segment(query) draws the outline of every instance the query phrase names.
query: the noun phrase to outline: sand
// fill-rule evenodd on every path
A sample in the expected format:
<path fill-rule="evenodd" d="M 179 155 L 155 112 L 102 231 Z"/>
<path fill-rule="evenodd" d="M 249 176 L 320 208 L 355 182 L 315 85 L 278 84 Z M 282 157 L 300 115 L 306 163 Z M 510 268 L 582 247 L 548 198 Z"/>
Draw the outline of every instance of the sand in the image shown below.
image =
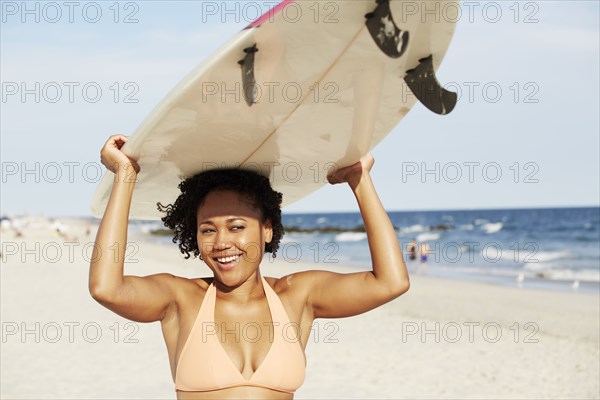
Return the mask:
<path fill-rule="evenodd" d="M 413 276 L 410 291 L 396 300 L 366 314 L 344 319 L 316 321 L 306 352 L 308 361 L 305 384 L 296 392 L 296 399 L 436 398 L 600 398 L 600 302 L 598 293 L 560 292 L 508 287 L 476 282 Z M 70 227 L 68 242 L 42 226 L 23 229 L 24 236 L 18 239 L 11 230 L 2 233 L 1 292 L 2 339 L 0 357 L 1 397 L 20 399 L 115 399 L 119 398 L 174 399 L 175 393 L 159 323 L 143 324 L 129 322 L 99 305 L 90 297 L 87 287 L 89 260 L 95 229 L 86 237 L 84 224 L 67 220 Z M 140 235 L 131 235 L 125 273 L 140 276 L 163 272 L 189 277 L 206 276 L 209 271 L 196 260 L 183 260 L 176 247 L 147 242 Z M 265 276 L 281 276 L 294 271 L 319 268 L 340 271 L 357 270 L 336 265 L 291 264 L 278 261 L 263 263 L 262 271 Z"/>

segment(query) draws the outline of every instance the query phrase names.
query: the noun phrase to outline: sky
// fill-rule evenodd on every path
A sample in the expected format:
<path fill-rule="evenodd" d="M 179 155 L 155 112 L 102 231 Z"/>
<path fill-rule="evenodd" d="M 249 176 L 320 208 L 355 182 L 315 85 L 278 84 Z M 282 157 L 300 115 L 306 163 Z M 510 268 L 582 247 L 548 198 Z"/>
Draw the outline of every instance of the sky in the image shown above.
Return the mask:
<path fill-rule="evenodd" d="M 455 35 L 437 76 L 446 87 L 459 92 L 458 104 L 452 114 L 438 117 L 418 103 L 400 123 L 373 151 L 376 162 L 371 174 L 384 205 L 388 211 L 596 206 L 600 205 L 599 48 L 599 3 L 595 1 L 466 1 L 461 4 Z M 103 170 L 99 162 L 99 152 L 110 133 L 130 134 L 181 79 L 253 19 L 258 9 L 265 12 L 275 3 L 267 1 L 191 1 L 1 2 L 0 61 L 2 86 L 0 108 L 0 152 L 2 169 L 0 199 L 1 215 L 89 216 L 91 200 Z M 347 186 L 328 186 L 286 208 L 285 212 L 357 211 L 356 202 Z M 324 9 L 330 1 L 313 2 Z M 454 18 L 441 9 L 439 15 Z"/>

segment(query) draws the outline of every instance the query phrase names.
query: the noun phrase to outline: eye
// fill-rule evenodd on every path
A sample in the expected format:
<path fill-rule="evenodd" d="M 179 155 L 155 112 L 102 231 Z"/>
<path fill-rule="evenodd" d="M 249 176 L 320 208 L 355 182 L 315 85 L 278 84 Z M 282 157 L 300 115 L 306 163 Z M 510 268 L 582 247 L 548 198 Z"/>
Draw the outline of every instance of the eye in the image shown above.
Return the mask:
<path fill-rule="evenodd" d="M 241 225 L 235 225 L 237 226 L 233 226 L 231 229 L 235 231 L 237 231 L 245 229 L 245 227 Z"/>
<path fill-rule="evenodd" d="M 200 232 L 202 234 L 208 234 L 214 232 L 214 229 L 210 228 L 203 228 L 205 229 L 201 229 Z"/>

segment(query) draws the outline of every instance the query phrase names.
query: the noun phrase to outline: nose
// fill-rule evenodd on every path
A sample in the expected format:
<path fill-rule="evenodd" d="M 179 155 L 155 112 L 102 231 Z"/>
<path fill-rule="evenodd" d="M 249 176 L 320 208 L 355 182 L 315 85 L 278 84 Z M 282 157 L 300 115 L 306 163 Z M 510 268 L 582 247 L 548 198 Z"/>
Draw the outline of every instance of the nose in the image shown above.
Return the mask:
<path fill-rule="evenodd" d="M 219 230 L 215 238 L 214 247 L 213 245 L 213 250 L 217 251 L 221 251 L 227 249 L 229 249 L 231 246 L 230 236 L 228 230 Z"/>

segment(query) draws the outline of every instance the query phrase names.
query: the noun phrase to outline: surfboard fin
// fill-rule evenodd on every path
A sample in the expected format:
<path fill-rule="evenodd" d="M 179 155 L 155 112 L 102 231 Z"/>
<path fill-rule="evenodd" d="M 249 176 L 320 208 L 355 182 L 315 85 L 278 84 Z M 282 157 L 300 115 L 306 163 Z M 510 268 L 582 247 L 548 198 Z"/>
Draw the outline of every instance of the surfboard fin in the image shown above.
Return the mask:
<path fill-rule="evenodd" d="M 365 15 L 365 18 L 367 18 L 366 25 L 373 39 L 382 52 L 392 58 L 398 58 L 403 55 L 407 47 L 409 40 L 409 32 L 405 30 L 401 30 L 396 24 L 393 19 L 389 3 L 389 0 L 377 0 L 377 6 L 375 10 Z"/>
<path fill-rule="evenodd" d="M 455 107 L 457 100 L 457 94 L 444 89 L 437 80 L 433 66 L 432 55 L 419 60 L 419 65 L 415 68 L 407 71 L 404 80 L 417 98 L 425 107 L 437 114 L 442 115 L 450 113 Z"/>
<path fill-rule="evenodd" d="M 257 95 L 258 92 L 254 72 L 254 54 L 259 51 L 255 43 L 252 47 L 245 48 L 244 51 L 247 54 L 243 60 L 238 61 L 238 63 L 242 68 L 242 80 L 244 97 L 247 104 L 251 106 L 256 103 Z"/>

